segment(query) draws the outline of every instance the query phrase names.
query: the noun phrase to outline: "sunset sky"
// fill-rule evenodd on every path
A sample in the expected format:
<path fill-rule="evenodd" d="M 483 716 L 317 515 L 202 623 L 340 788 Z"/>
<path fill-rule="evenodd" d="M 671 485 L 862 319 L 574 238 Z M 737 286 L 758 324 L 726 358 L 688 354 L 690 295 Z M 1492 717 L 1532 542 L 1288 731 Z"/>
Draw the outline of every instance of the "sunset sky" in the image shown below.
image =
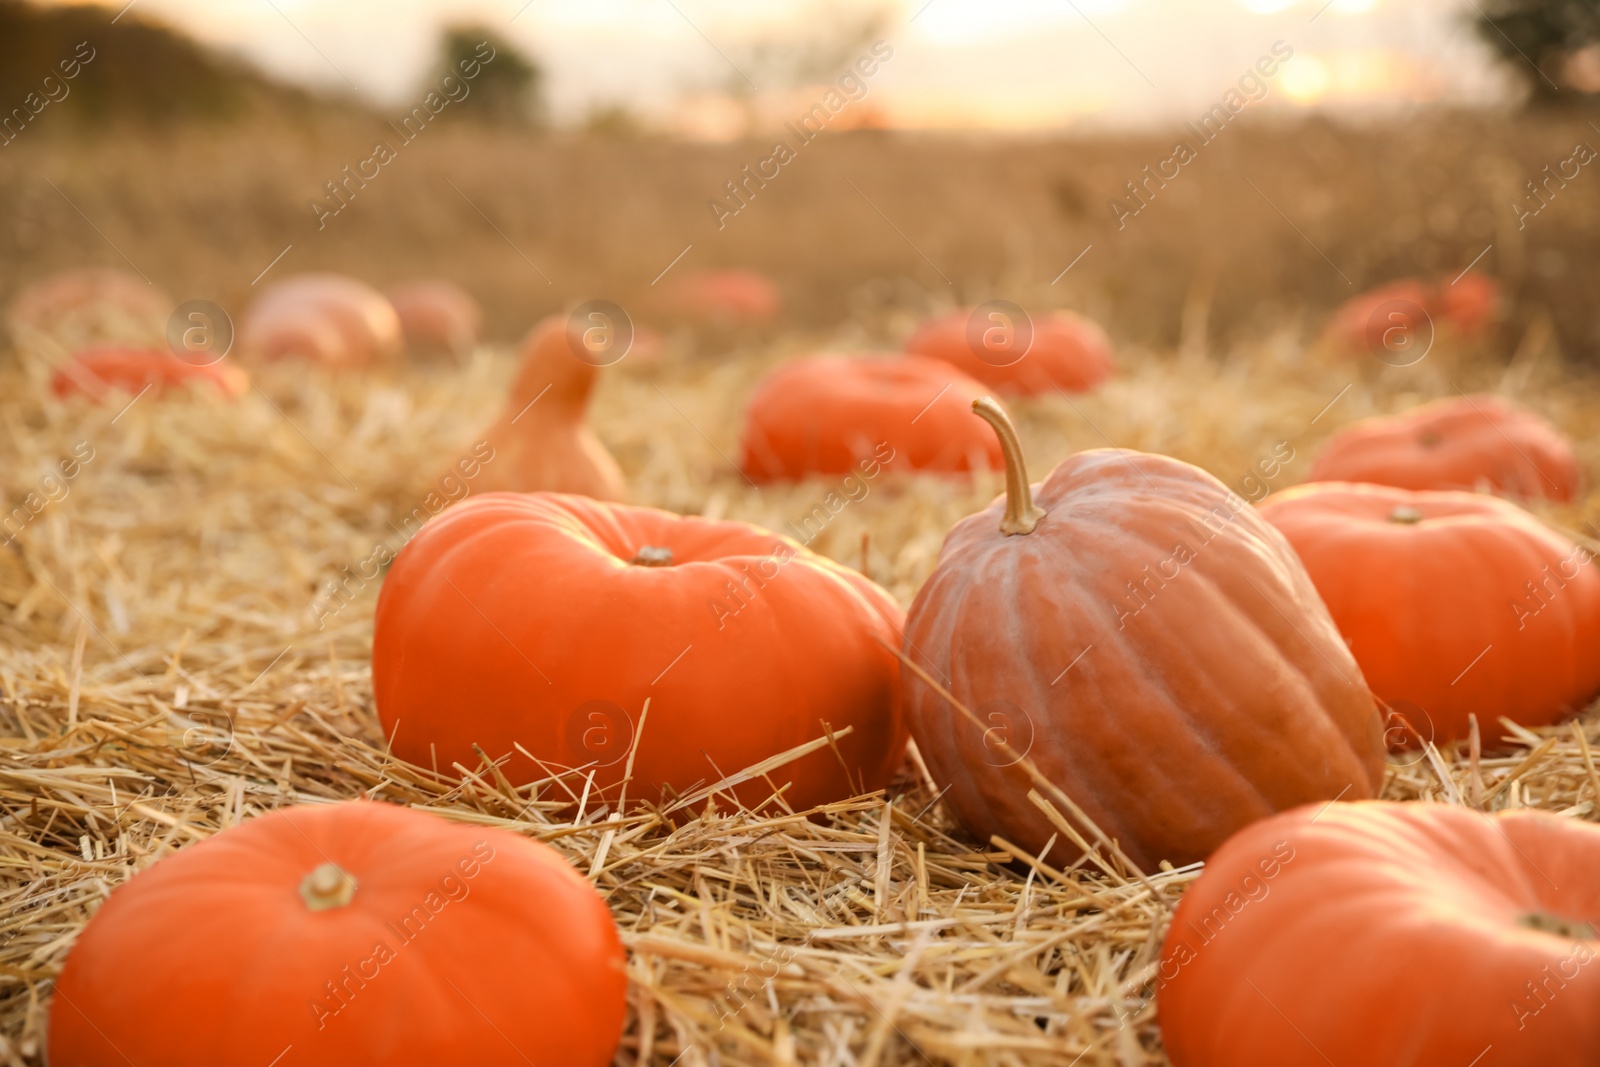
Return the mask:
<path fill-rule="evenodd" d="M 892 125 L 1051 129 L 1087 126 L 1157 126 L 1210 108 L 1278 40 L 1295 55 L 1270 82 L 1264 108 L 1322 108 L 1355 115 L 1381 113 L 1431 103 L 1486 103 L 1505 99 L 1511 83 L 1471 33 L 1472 0 L 947 0 L 887 0 L 885 37 L 895 53 L 871 81 L 865 105 Z M 557 119 L 573 121 L 599 105 L 621 104 L 659 124 L 697 136 L 731 136 L 743 121 L 725 97 L 728 85 L 756 83 L 766 113 L 807 105 L 816 92 L 763 84 L 753 50 L 762 43 L 826 40 L 869 4 L 860 0 L 612 0 L 135 0 L 135 11 L 171 22 L 280 76 L 320 85 L 351 86 L 391 107 L 416 97 L 440 24 L 470 19 L 499 28 L 541 62 L 548 74 L 548 96 Z"/>

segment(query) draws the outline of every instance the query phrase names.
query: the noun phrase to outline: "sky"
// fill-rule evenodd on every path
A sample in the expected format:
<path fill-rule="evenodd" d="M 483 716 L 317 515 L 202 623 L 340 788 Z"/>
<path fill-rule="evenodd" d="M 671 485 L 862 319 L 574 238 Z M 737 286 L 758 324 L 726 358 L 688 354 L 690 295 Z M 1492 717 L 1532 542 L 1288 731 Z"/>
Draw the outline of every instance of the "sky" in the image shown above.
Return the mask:
<path fill-rule="evenodd" d="M 440 25 L 469 20 L 493 26 L 536 58 L 546 71 L 550 107 L 558 121 L 576 121 L 600 106 L 619 105 L 679 133 L 712 139 L 737 135 L 750 115 L 730 99 L 730 85 L 753 96 L 764 116 L 805 110 L 820 87 L 788 84 L 760 61 L 760 48 L 837 42 L 844 27 L 875 7 L 886 12 L 881 36 L 894 53 L 869 80 L 859 108 L 890 125 L 910 127 L 1036 129 L 1157 127 L 1197 115 L 1218 102 L 1277 43 L 1294 53 L 1267 82 L 1264 107 L 1378 116 L 1433 103 L 1490 104 L 1507 100 L 1515 85 L 1475 38 L 1470 26 L 1474 0 L 878 0 L 250 0 L 134 0 L 139 13 L 172 23 L 283 78 L 321 86 L 353 87 L 387 107 L 406 108 L 420 95 Z"/>

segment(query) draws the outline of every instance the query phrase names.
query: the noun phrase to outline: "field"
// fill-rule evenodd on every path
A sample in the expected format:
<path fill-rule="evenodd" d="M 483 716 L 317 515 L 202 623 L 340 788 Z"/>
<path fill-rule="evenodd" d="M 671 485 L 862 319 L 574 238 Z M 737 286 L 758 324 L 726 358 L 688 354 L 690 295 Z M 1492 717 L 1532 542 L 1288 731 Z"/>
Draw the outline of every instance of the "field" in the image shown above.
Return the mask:
<path fill-rule="evenodd" d="M 376 582 L 318 625 L 316 591 L 386 539 L 499 408 L 512 367 L 510 341 L 540 315 L 601 291 L 651 321 L 651 280 L 688 243 L 693 266 L 750 265 L 772 272 L 791 299 L 782 328 L 745 334 L 668 331 L 659 362 L 626 360 L 604 374 L 591 421 L 626 471 L 635 503 L 783 528 L 802 520 L 834 485 L 753 486 L 734 468 L 742 401 L 764 370 L 814 348 L 893 345 L 924 310 L 987 295 L 1079 307 L 1105 320 L 1118 344 L 1119 376 L 1093 395 L 1012 403 L 1036 479 L 1072 451 L 1111 445 L 1168 453 L 1203 467 L 1242 493 L 1263 457 L 1293 453 L 1270 491 L 1299 482 L 1321 441 L 1353 419 L 1460 392 L 1501 391 L 1544 413 L 1576 440 L 1589 492 L 1572 505 L 1536 507 L 1552 525 L 1600 538 L 1600 382 L 1560 351 L 1581 357 L 1593 303 L 1568 298 L 1593 265 L 1598 200 L 1576 189 L 1523 232 L 1503 205 L 1542 165 L 1565 157 L 1582 124 L 1457 117 L 1405 130 L 1241 130 L 1119 233 L 1103 201 L 1165 152 L 1164 140 L 1100 142 L 915 139 L 865 133 L 831 140 L 717 232 L 703 203 L 756 149 L 595 140 L 531 143 L 440 132 L 318 232 L 302 204 L 366 143 L 368 131 L 259 129 L 39 143 L 0 159 L 0 189 L 17 208 L 0 268 L 4 293 L 45 271 L 79 264 L 134 265 L 179 298 L 206 296 L 239 313 L 257 275 L 287 243 L 294 248 L 274 270 L 343 269 L 383 284 L 422 273 L 457 278 L 485 300 L 494 337 L 463 365 L 414 364 L 356 377 L 279 366 L 253 369 L 256 388 L 235 405 L 201 397 L 109 407 L 51 398 L 43 369 L 60 352 L 36 338 L 0 358 L 0 481 L 10 502 L 38 489 L 50 502 L 0 553 L 0 1061 L 39 1064 L 52 980 L 83 923 L 110 889 L 169 850 L 285 804 L 364 795 L 537 836 L 566 853 L 607 898 L 630 950 L 630 1020 L 618 1064 L 1161 1064 L 1152 967 L 1172 907 L 1194 870 L 1133 873 L 1111 864 L 1065 863 L 961 835 L 913 758 L 888 794 L 841 802 L 816 819 L 729 809 L 672 827 L 654 813 L 564 815 L 566 781 L 513 791 L 488 767 L 410 767 L 388 757 L 373 711 L 369 663 Z M 1328 310 L 1354 290 L 1404 271 L 1454 275 L 1487 244 L 1515 299 L 1497 335 L 1475 348 L 1441 345 L 1410 369 L 1327 351 L 1315 339 Z M 1600 816 L 1594 712 L 1575 725 L 1536 731 L 1483 723 L 1489 753 L 1434 749 L 1392 757 L 1384 796 Z M 908 605 L 952 523 L 993 499 L 1001 480 L 886 477 L 833 518 L 811 547 L 864 571 Z M 42 481 L 70 456 L 81 461 L 71 480 Z M 1049 282 L 1088 244 L 1094 249 L 1054 287 Z"/>

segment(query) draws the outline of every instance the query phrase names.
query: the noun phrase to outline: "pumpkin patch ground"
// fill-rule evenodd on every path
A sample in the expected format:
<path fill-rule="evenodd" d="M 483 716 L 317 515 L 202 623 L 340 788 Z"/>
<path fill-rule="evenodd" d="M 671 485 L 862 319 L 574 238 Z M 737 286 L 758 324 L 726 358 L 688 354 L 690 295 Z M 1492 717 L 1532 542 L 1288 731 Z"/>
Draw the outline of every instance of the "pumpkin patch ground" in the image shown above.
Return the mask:
<path fill-rule="evenodd" d="M 360 798 L 419 808 L 470 829 L 509 831 L 550 844 L 607 903 L 627 954 L 627 1013 L 616 1063 L 837 1064 L 879 1048 L 877 1064 L 1160 1064 L 1161 942 L 1196 868 L 1131 870 L 1118 859 L 1083 860 L 1066 833 L 1038 846 L 969 836 L 915 759 L 880 793 L 832 801 L 813 811 L 741 810 L 734 798 L 784 782 L 781 763 L 689 812 L 630 806 L 620 817 L 584 775 L 505 774 L 463 745 L 434 753 L 397 737 L 393 756 L 375 706 L 370 660 L 383 567 L 464 484 L 471 498 L 501 455 L 473 449 L 518 370 L 516 341 L 480 349 L 459 368 L 419 361 L 362 381 L 341 370 L 272 363 L 251 368 L 255 389 L 232 401 L 189 389 L 126 410 L 68 397 L 39 420 L 28 380 L 16 366 L 0 369 L 0 420 L 20 429 L 0 439 L 5 478 L 22 491 L 37 458 L 52 465 L 86 440 L 94 450 L 0 556 L 0 893 L 9 908 L 0 953 L 0 1063 L 41 1063 L 54 986 L 86 921 L 139 870 L 282 807 Z M 890 468 L 752 486 L 736 467 L 743 401 L 766 372 L 826 341 L 805 336 L 727 360 L 675 358 L 643 368 L 624 360 L 597 376 L 591 425 L 622 468 L 634 504 L 757 524 L 872 579 L 905 608 L 937 564 L 944 533 L 1004 490 L 1004 472 L 914 478 Z M 1303 480 L 1320 443 L 1355 417 L 1404 409 L 1417 388 L 1449 387 L 1424 376 L 1348 384 L 1338 368 L 1289 370 L 1270 347 L 1240 346 L 1228 370 L 1134 349 L 1119 356 L 1119 374 L 1093 395 L 1007 401 L 1037 480 L 1073 453 L 1112 444 L 1186 460 L 1251 502 Z M 1386 800 L 1424 799 L 1488 811 L 1535 808 L 1582 820 L 1596 815 L 1600 729 L 1593 712 L 1554 727 L 1510 727 L 1480 715 L 1483 744 L 1391 752 L 1378 792 Z M 1218 621 L 1194 609 L 1182 583 L 1206 583 L 1204 569 L 1175 562 L 1119 606 L 1125 620 L 1178 643 Z M 1574 436 L 1591 462 L 1600 390 L 1545 369 L 1518 396 Z M 998 763 L 1027 748 L 1034 724 L 986 710 L 970 746 Z M 1600 499 L 1535 504 L 1541 517 L 1581 533 Z M 1501 370 L 1490 364 L 1453 369 L 1464 388 L 1491 388 Z M 613 630 L 591 622 L 596 643 L 626 636 L 622 619 Z M 644 737 L 673 720 L 651 706 Z"/>

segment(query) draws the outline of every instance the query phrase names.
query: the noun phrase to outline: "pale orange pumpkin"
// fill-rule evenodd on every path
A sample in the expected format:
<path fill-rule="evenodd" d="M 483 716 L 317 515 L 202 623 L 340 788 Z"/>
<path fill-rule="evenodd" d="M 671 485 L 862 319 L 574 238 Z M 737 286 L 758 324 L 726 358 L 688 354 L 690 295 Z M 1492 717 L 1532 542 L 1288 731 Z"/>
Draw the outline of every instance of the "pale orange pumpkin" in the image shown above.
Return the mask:
<path fill-rule="evenodd" d="M 467 355 L 478 342 L 482 321 L 482 312 L 476 300 L 461 287 L 444 280 L 419 280 L 392 287 L 384 293 L 397 314 L 407 347 L 418 352 L 443 352 L 458 358 Z"/>
<path fill-rule="evenodd" d="M 332 367 L 361 367 L 397 357 L 402 349 L 401 322 L 386 297 L 361 281 L 338 274 L 304 274 L 273 284 L 251 304 L 239 329 L 240 346 L 246 353 L 262 358 L 302 357 Z"/>
<path fill-rule="evenodd" d="M 161 337 L 167 320 L 175 306 L 170 296 L 140 275 L 113 268 L 86 268 L 55 273 L 21 290 L 8 308 L 8 325 L 19 340 L 32 332 L 65 337 L 73 344 L 87 344 L 107 340 L 149 342 Z"/>
<path fill-rule="evenodd" d="M 1371 796 L 1381 782 L 1385 759 L 1375 701 L 1307 574 L 1284 537 L 1210 474 L 1170 457 L 1109 448 L 1072 454 L 1031 490 L 1016 435 L 1002 409 L 986 397 L 973 407 L 996 427 L 1007 455 L 1005 497 L 951 529 L 933 573 L 912 603 L 905 626 L 905 707 L 913 736 L 952 813 L 983 842 L 996 833 L 1034 852 L 1059 832 L 1027 795 L 1036 786 L 1019 761 L 1026 756 L 1141 868 L 1201 861 L 1232 832 L 1257 819 L 1311 800 Z M 934 679 L 978 718 L 975 726 L 928 679 Z M 1077 850 L 1059 839 L 1050 863 L 1069 862 Z"/>
<path fill-rule="evenodd" d="M 476 485 L 477 491 L 507 490 L 522 492 L 545 491 L 579 494 L 602 500 L 626 500 L 626 485 L 618 465 L 587 423 L 588 406 L 598 375 L 597 357 L 586 348 L 582 333 L 564 315 L 548 317 L 531 332 L 522 344 L 521 364 L 502 415 L 482 437 L 493 450 L 494 460 L 484 465 Z"/>

